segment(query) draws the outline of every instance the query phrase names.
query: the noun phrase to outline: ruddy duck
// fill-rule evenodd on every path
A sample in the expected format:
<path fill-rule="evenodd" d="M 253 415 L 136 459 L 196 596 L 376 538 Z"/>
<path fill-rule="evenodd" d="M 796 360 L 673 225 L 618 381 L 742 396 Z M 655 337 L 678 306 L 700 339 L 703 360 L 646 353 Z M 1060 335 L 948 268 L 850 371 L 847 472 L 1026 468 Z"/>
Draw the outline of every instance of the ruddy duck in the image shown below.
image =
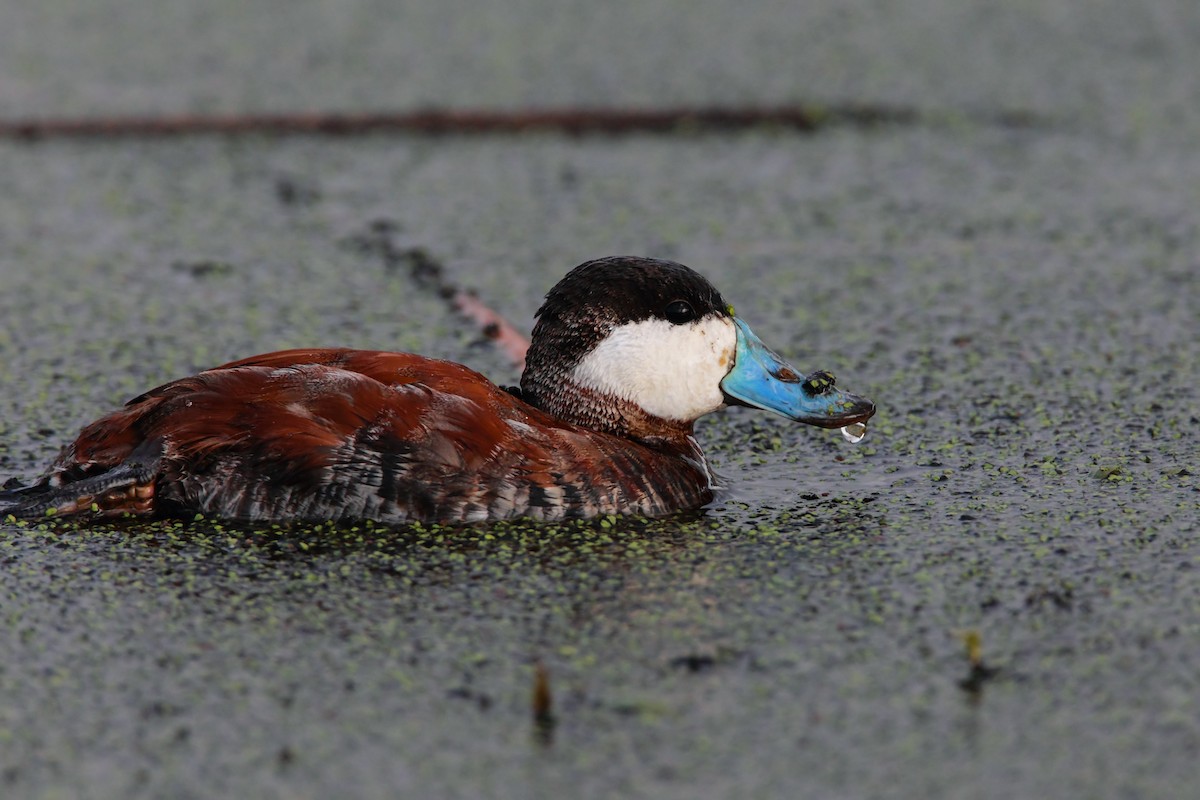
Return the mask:
<path fill-rule="evenodd" d="M 828 372 L 802 376 L 762 343 L 707 280 L 682 264 L 636 257 L 612 257 L 587 262 L 572 270 L 548 293 L 538 313 L 519 388 L 504 389 L 462 365 L 403 353 L 337 349 L 297 349 L 246 358 L 155 388 L 84 428 L 38 483 L 0 494 L 0 516 L 158 517 L 203 514 L 240 521 L 351 521 L 463 523 L 518 517 L 552 520 L 628 513 L 652 516 L 704 506 L 713 499 L 713 475 L 692 431 L 695 420 L 730 403 L 760 408 L 827 429 L 863 423 L 876 411 L 871 401 L 838 390 Z"/>

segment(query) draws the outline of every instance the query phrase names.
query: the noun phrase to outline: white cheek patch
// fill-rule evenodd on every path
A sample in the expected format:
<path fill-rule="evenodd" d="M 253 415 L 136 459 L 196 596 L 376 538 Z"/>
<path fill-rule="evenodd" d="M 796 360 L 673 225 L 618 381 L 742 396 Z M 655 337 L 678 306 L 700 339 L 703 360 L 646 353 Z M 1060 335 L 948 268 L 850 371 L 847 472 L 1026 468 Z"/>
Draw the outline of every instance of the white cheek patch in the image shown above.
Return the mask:
<path fill-rule="evenodd" d="M 736 349 L 736 329 L 731 320 L 723 316 L 711 315 L 689 324 L 675 325 L 665 320 L 650 319 L 617 327 L 579 362 L 571 376 L 578 385 L 632 402 L 649 414 L 666 420 L 689 421 L 724 406 L 724 396 L 719 384 L 733 366 Z"/>

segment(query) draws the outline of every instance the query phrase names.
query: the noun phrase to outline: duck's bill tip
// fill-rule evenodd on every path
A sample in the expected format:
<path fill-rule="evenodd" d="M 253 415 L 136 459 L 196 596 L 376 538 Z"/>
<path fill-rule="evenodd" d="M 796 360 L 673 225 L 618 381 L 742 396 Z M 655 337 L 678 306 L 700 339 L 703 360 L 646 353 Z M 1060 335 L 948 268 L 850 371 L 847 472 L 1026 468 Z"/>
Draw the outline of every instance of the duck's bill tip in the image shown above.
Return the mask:
<path fill-rule="evenodd" d="M 876 408 L 872 401 L 852 394 L 837 391 L 837 396 L 831 407 L 812 413 L 805 413 L 792 417 L 797 421 L 823 428 L 842 428 L 847 426 L 864 424 L 875 414 Z"/>

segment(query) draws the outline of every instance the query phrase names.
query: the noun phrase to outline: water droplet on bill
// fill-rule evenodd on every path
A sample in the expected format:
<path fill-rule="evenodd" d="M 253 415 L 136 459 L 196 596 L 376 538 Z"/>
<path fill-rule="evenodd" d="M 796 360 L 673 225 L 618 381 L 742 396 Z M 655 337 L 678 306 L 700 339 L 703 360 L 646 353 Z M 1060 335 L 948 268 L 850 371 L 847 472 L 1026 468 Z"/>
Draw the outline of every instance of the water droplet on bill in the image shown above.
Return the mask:
<path fill-rule="evenodd" d="M 856 444 L 862 441 L 867 435 L 867 427 L 865 423 L 853 423 L 853 424 L 840 428 L 841 434 L 846 441 L 852 444 Z"/>

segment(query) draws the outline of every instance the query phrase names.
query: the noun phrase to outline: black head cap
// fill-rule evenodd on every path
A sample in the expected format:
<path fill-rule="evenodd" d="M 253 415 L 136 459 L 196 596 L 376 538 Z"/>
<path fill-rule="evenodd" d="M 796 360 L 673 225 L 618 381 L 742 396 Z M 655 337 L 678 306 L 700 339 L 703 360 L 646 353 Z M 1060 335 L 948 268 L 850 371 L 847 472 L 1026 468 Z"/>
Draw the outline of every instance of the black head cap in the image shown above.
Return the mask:
<path fill-rule="evenodd" d="M 713 314 L 730 316 L 728 304 L 706 278 L 685 265 L 665 260 L 628 256 L 616 256 L 592 260 L 574 268 L 548 292 L 544 303 L 537 313 L 537 320 L 532 337 L 531 352 L 540 345 L 550 344 L 560 356 L 569 352 L 577 361 L 614 328 L 626 323 L 655 318 L 681 323 Z"/>

